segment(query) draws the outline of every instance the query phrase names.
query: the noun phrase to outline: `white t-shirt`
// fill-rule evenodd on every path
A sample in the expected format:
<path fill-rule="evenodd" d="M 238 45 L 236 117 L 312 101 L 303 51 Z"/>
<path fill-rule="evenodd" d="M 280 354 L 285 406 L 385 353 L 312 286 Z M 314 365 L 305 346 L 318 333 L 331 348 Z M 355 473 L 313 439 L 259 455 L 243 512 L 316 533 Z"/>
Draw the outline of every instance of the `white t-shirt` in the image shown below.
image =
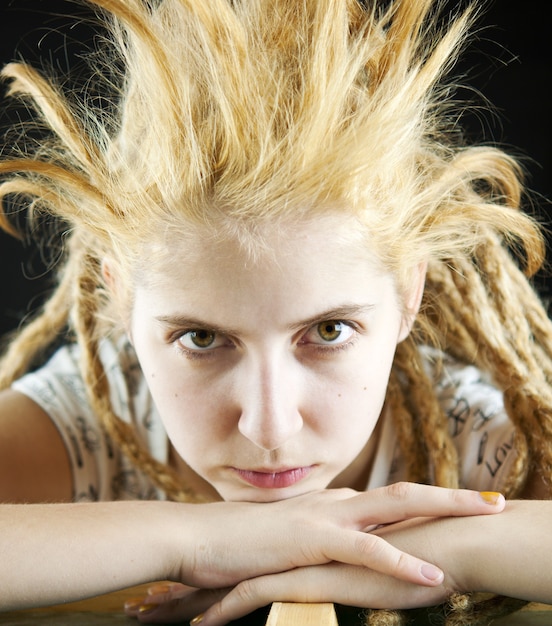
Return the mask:
<path fill-rule="evenodd" d="M 73 496 L 75 501 L 94 501 L 144 499 L 163 499 L 163 495 L 145 474 L 120 453 L 100 425 L 89 404 L 78 365 L 79 346 L 71 345 L 60 348 L 44 366 L 13 383 L 12 387 L 30 397 L 48 413 L 61 434 L 69 454 L 73 475 Z M 423 348 L 427 370 L 433 377 L 440 402 L 448 418 L 450 431 L 459 454 L 461 469 L 461 486 L 481 490 L 498 490 L 516 454 L 513 444 L 514 428 L 504 410 L 502 395 L 475 367 L 464 365 L 445 356 L 442 370 L 434 366 L 435 351 Z M 105 340 L 101 348 L 101 357 L 108 378 L 114 410 L 121 419 L 133 425 L 141 442 L 156 460 L 166 464 L 169 454 L 169 442 L 132 347 L 126 342 L 117 346 Z M 391 419 L 384 414 L 380 438 L 367 489 L 381 486 L 406 479 L 406 473 Z"/>

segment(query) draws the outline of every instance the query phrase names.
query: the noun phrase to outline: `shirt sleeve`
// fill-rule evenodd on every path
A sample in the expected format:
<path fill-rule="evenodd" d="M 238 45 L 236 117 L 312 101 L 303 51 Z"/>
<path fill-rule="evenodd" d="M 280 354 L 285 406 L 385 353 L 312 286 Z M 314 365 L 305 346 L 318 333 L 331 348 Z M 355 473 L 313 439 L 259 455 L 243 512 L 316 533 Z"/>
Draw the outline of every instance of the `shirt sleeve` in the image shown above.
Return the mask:
<path fill-rule="evenodd" d="M 91 407 L 87 397 L 85 385 L 79 370 L 79 348 L 75 344 L 59 349 L 44 366 L 14 382 L 12 388 L 30 397 L 48 414 L 57 428 L 65 444 L 70 460 L 73 477 L 73 501 L 127 500 L 132 499 L 158 499 L 164 497 L 146 475 L 123 455 L 105 431 Z M 168 452 L 168 442 L 135 358 L 129 346 L 116 346 L 107 341 L 102 344 L 101 357 L 109 381 L 112 405 L 120 418 L 134 426 L 140 440 L 157 460 L 166 463 Z"/>

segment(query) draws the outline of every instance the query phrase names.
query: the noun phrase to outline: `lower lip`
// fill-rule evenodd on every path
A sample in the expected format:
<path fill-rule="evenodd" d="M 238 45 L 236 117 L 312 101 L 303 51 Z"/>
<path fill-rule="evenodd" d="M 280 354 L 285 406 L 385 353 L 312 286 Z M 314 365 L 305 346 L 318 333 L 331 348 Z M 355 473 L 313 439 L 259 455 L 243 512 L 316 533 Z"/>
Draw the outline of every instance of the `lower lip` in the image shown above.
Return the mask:
<path fill-rule="evenodd" d="M 244 481 L 255 487 L 267 489 L 277 489 L 289 487 L 297 483 L 306 477 L 312 471 L 313 466 L 302 467 L 274 473 L 243 470 L 232 468 Z"/>

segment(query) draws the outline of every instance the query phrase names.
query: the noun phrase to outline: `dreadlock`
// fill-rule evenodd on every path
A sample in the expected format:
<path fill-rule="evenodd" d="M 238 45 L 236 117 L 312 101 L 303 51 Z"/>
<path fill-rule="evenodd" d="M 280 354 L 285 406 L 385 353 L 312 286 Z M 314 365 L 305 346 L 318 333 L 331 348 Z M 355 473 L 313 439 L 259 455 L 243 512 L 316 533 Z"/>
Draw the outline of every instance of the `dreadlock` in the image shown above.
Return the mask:
<path fill-rule="evenodd" d="M 238 239 L 253 255 L 258 248 L 254 226 L 322 214 L 330 207 L 355 215 L 385 266 L 395 275 L 399 291 L 406 292 L 412 266 L 429 263 L 423 303 L 412 335 L 398 346 L 387 396 L 410 480 L 450 487 L 460 486 L 458 457 L 432 381 L 423 367 L 419 346 L 430 345 L 485 370 L 503 392 L 506 410 L 514 426 L 517 457 L 503 486 L 506 497 L 520 495 L 530 471 L 539 473 L 552 493 L 552 326 L 528 279 L 543 263 L 544 243 L 536 223 L 520 210 L 523 190 L 519 165 L 498 148 L 461 146 L 454 124 L 451 84 L 446 82 L 478 9 L 474 6 L 441 20 L 439 0 L 358 1 L 354 0 L 163 0 L 90 0 L 105 28 L 106 91 L 113 94 L 111 110 L 96 110 L 93 102 L 81 102 L 25 63 L 10 63 L 1 74 L 10 84 L 10 94 L 28 101 L 51 134 L 34 152 L 25 144 L 0 161 L 0 199 L 27 198 L 31 215 L 44 213 L 66 222 L 65 253 L 55 289 L 39 314 L 12 341 L 0 365 L 0 383 L 3 388 L 25 372 L 62 332 L 82 347 L 81 367 L 91 404 L 115 444 L 173 500 L 192 501 L 199 499 L 173 471 L 151 458 L 131 428 L 117 416 L 111 405 L 107 376 L 99 355 L 102 338 L 115 338 L 122 332 L 120 311 L 132 305 L 132 285 L 148 263 L 164 263 L 163 236 L 196 232 Z M 442 610 L 446 624 L 486 624 L 495 616 L 520 608 L 521 601 L 459 594 Z M 106 254 L 115 259 L 128 290 L 115 304 L 103 282 L 101 264 Z M 372 611 L 366 615 L 366 624 L 396 624 L 405 619 L 402 611 Z M 0 214 L 0 227 L 14 233 L 7 211 Z"/>

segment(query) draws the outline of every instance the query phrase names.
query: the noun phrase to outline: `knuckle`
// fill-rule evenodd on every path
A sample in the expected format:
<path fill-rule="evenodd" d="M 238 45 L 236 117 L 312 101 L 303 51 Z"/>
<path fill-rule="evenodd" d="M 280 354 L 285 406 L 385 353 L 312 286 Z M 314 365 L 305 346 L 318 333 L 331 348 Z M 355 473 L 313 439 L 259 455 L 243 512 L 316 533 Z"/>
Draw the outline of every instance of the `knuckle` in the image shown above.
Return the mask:
<path fill-rule="evenodd" d="M 227 622 L 229 618 L 240 616 L 253 610 L 259 606 L 263 606 L 258 601 L 259 595 L 257 592 L 257 585 L 252 580 L 243 580 L 232 588 L 227 590 L 227 593 L 210 607 L 209 612 L 210 617 L 216 621 L 223 620 Z"/>
<path fill-rule="evenodd" d="M 360 493 L 351 488 L 345 487 L 335 488 L 322 490 L 319 494 L 320 500 L 326 503 L 327 502 L 333 503 L 337 500 L 341 500 L 348 499 L 355 496 Z"/>
<path fill-rule="evenodd" d="M 246 605 L 254 604 L 259 595 L 259 585 L 254 579 L 247 579 L 237 584 L 233 591 L 234 599 Z"/>
<path fill-rule="evenodd" d="M 337 490 L 338 494 L 341 498 L 346 499 L 354 497 L 360 495 L 359 491 L 355 490 L 351 488 L 343 487 L 345 488 L 340 488 Z"/>
<path fill-rule="evenodd" d="M 406 554 L 402 552 L 398 552 L 393 555 L 390 561 L 391 565 L 390 573 L 394 576 L 402 578 L 406 572 L 410 569 L 410 557 Z"/>
<path fill-rule="evenodd" d="M 359 552 L 365 554 L 371 564 L 373 565 L 384 560 L 387 545 L 386 542 L 376 535 L 368 534 L 360 536 L 357 542 L 357 548 Z"/>
<path fill-rule="evenodd" d="M 462 504 L 462 503 L 465 498 L 465 494 L 466 492 L 460 489 L 445 489 L 443 490 L 448 497 L 452 505 L 458 505 Z"/>
<path fill-rule="evenodd" d="M 362 546 L 358 548 L 365 553 L 367 560 L 367 565 L 371 568 L 383 573 L 396 577 L 402 577 L 410 566 L 409 559 L 409 555 L 393 548 L 383 538 L 373 535 L 368 535 Z"/>
<path fill-rule="evenodd" d="M 401 482 L 394 483 L 390 485 L 386 488 L 388 496 L 396 500 L 401 501 L 406 500 L 412 497 L 414 489 L 414 484 L 404 481 L 399 481 Z"/>
<path fill-rule="evenodd" d="M 453 513 L 459 510 L 465 510 L 466 508 L 470 509 L 474 503 L 472 492 L 466 490 L 460 489 L 445 489 L 446 493 L 448 497 L 448 501 L 450 504 L 450 512 Z"/>

